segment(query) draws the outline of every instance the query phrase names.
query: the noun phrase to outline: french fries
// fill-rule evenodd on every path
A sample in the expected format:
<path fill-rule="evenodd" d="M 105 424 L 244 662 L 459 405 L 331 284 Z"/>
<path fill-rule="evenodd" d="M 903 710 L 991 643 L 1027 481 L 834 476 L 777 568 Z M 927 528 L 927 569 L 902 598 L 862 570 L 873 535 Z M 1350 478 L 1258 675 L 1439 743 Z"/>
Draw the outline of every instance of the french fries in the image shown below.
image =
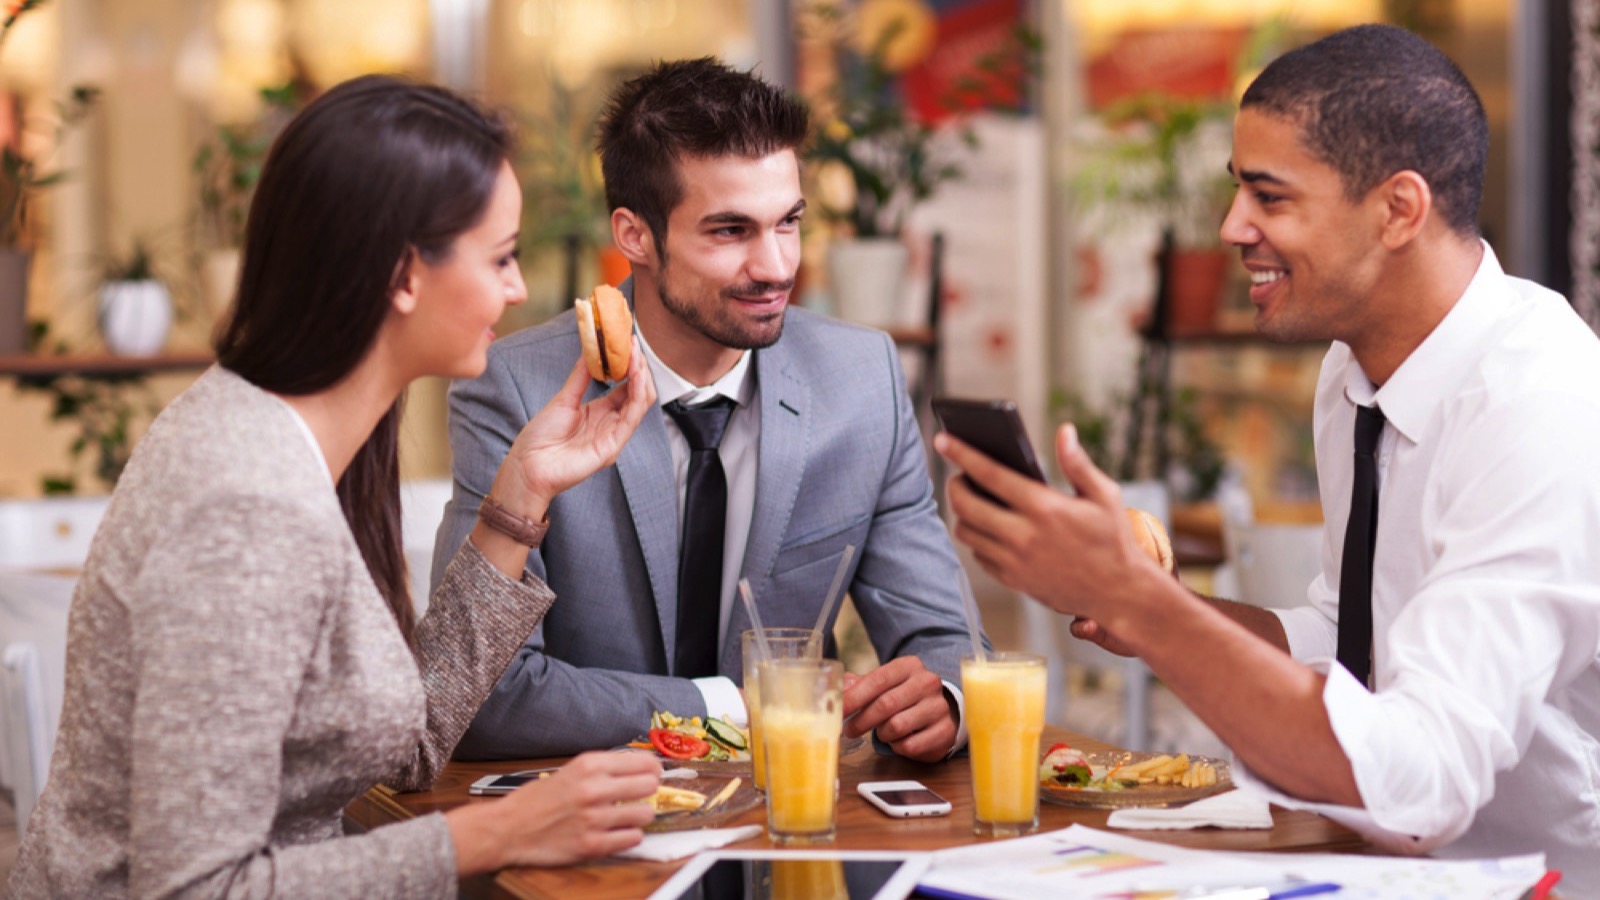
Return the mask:
<path fill-rule="evenodd" d="M 1103 782 L 1106 787 L 1133 788 L 1145 785 L 1197 788 L 1211 787 L 1218 784 L 1221 777 L 1215 764 L 1203 758 L 1191 759 L 1188 754 L 1182 753 L 1175 756 L 1166 754 L 1157 755 L 1137 762 L 1127 762 L 1131 754 L 1119 765 L 1114 766 L 1091 782 L 1090 789 L 1098 782 Z"/>
<path fill-rule="evenodd" d="M 1122 766 L 1115 771 L 1115 778 L 1120 781 L 1142 784 L 1171 785 L 1186 787 L 1203 787 L 1216 785 L 1218 776 L 1214 766 L 1206 762 L 1192 762 L 1186 753 L 1175 757 L 1163 754 L 1140 762 Z"/>
<path fill-rule="evenodd" d="M 1200 762 L 1190 767 L 1181 777 L 1179 782 L 1180 786 L 1193 788 L 1211 786 L 1217 784 L 1217 774 L 1215 768 L 1210 763 Z"/>

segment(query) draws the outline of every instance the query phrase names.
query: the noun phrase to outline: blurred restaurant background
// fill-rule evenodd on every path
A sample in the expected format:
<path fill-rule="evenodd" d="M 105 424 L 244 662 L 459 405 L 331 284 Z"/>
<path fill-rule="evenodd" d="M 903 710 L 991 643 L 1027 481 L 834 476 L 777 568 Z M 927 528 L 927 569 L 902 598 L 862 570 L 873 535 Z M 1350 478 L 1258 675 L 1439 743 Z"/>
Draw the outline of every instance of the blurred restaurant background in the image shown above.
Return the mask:
<path fill-rule="evenodd" d="M 1481 91 L 1493 129 L 1482 229 L 1508 270 L 1567 293 L 1593 323 L 1600 224 L 1600 11 L 1588 0 L 375 0 L 4 0 L 0 14 L 11 24 L 0 53 L 0 510 L 55 495 L 104 496 L 152 415 L 208 365 L 207 336 L 228 304 L 250 191 L 271 138 L 295 109 L 332 84 L 365 72 L 396 72 L 451 85 L 504 110 L 520 124 L 527 304 L 507 314 L 501 334 L 556 316 L 595 283 L 627 276 L 612 250 L 591 131 L 607 91 L 658 59 L 713 55 L 798 91 L 812 104 L 818 129 L 805 169 L 809 202 L 798 303 L 895 334 L 919 405 L 935 394 L 1016 399 L 1044 459 L 1057 424 L 1071 420 L 1132 502 L 1158 512 L 1175 530 L 1184 577 L 1197 587 L 1269 603 L 1303 602 L 1318 518 L 1310 429 L 1310 399 L 1324 345 L 1268 345 L 1254 337 L 1239 266 L 1215 236 L 1228 197 L 1232 102 L 1254 72 L 1281 51 L 1347 25 L 1384 20 L 1412 28 L 1451 54 Z M 1187 724 L 1137 666 L 1086 656 L 1045 614 L 978 577 L 982 605 L 997 645 L 1045 649 L 1057 665 L 1051 718 L 1128 746 L 1154 746 Z M 449 476 L 443 383 L 420 383 L 409 396 L 402 464 L 406 478 L 434 486 Z"/>

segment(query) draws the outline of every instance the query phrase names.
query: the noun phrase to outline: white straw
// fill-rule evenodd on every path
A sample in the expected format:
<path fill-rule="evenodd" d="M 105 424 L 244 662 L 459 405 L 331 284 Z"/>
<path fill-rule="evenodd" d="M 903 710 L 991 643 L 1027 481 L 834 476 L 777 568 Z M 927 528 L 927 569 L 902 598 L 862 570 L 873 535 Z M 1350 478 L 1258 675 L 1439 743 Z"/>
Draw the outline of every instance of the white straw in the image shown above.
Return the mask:
<path fill-rule="evenodd" d="M 975 661 L 978 665 L 982 665 L 986 662 L 986 658 L 981 641 L 976 602 L 966 571 L 962 568 L 958 579 L 962 594 L 964 612 Z"/>
<path fill-rule="evenodd" d="M 842 595 L 843 582 L 856 549 L 853 544 L 847 544 L 844 550 L 831 585 L 825 599 L 811 637 L 808 641 L 807 653 L 811 655 L 812 644 L 816 645 L 816 655 L 820 656 L 823 643 L 824 628 L 835 605 Z"/>
<path fill-rule="evenodd" d="M 741 579 L 738 584 L 739 592 L 746 606 L 753 630 L 756 634 L 760 657 L 760 661 L 770 661 L 773 657 L 765 636 L 764 631 L 748 579 Z"/>

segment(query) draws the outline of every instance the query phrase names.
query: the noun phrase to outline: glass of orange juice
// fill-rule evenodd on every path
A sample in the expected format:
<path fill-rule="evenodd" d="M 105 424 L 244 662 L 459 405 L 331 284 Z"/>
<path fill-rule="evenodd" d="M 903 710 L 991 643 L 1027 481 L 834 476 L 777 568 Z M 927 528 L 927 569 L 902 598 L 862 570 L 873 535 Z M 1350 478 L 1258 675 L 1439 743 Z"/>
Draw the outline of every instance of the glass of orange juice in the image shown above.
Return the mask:
<path fill-rule="evenodd" d="M 769 836 L 778 845 L 829 842 L 834 838 L 840 737 L 842 728 L 842 664 L 835 659 L 772 659 L 758 664 L 762 738 L 764 745 Z"/>
<path fill-rule="evenodd" d="M 759 689 L 760 678 L 756 664 L 760 656 L 755 629 L 743 631 L 741 638 L 743 661 L 743 686 L 749 726 L 749 745 L 751 753 L 754 787 L 764 791 L 766 783 L 765 760 L 761 734 L 760 694 Z M 810 629 L 794 627 L 769 627 L 762 630 L 773 658 L 784 659 L 804 658 L 810 653 L 820 653 L 821 642 L 811 642 L 814 632 Z"/>
<path fill-rule="evenodd" d="M 989 836 L 1013 836 L 1033 832 L 1038 825 L 1039 745 L 1043 727 L 1047 681 L 1045 659 L 1037 654 L 1006 652 L 986 654 L 981 660 L 965 656 L 960 663 L 968 731 L 975 806 L 974 833 Z"/>

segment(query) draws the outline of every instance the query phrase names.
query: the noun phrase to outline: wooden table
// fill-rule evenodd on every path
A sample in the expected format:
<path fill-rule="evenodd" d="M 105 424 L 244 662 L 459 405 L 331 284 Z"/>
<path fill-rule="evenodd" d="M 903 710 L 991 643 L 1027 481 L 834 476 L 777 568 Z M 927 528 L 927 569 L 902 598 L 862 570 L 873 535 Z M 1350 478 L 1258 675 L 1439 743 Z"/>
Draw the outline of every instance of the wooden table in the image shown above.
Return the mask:
<path fill-rule="evenodd" d="M 879 756 L 866 747 L 841 761 L 841 788 L 834 848 L 855 850 L 882 849 L 928 851 L 978 842 L 972 833 L 973 805 L 968 761 L 964 758 L 930 766 L 895 757 Z M 461 885 L 463 896 L 530 898 L 638 898 L 647 896 L 683 864 L 605 860 L 583 865 L 549 869 L 514 869 Z M 1235 851 L 1359 851 L 1367 845 L 1353 832 L 1314 814 L 1273 808 L 1275 824 L 1271 830 L 1239 831 L 1217 830 L 1131 833 L 1137 836 L 1195 848 Z M 486 774 L 508 772 L 560 762 L 535 760 L 491 763 L 451 762 L 431 792 L 398 793 L 382 787 L 374 788 L 347 809 L 347 814 L 362 826 L 372 828 L 468 803 L 495 802 L 494 798 L 469 797 L 469 784 Z M 861 781 L 918 779 L 951 801 L 954 810 L 949 816 L 919 819 L 890 819 L 858 797 L 854 787 Z M 1104 829 L 1108 811 L 1040 803 L 1040 831 L 1056 830 L 1077 823 Z M 1086 751 L 1115 749 L 1107 744 L 1047 727 L 1045 745 L 1062 739 Z M 725 825 L 764 823 L 764 809 L 757 807 Z M 765 835 L 730 846 L 737 848 L 772 847 Z"/>

